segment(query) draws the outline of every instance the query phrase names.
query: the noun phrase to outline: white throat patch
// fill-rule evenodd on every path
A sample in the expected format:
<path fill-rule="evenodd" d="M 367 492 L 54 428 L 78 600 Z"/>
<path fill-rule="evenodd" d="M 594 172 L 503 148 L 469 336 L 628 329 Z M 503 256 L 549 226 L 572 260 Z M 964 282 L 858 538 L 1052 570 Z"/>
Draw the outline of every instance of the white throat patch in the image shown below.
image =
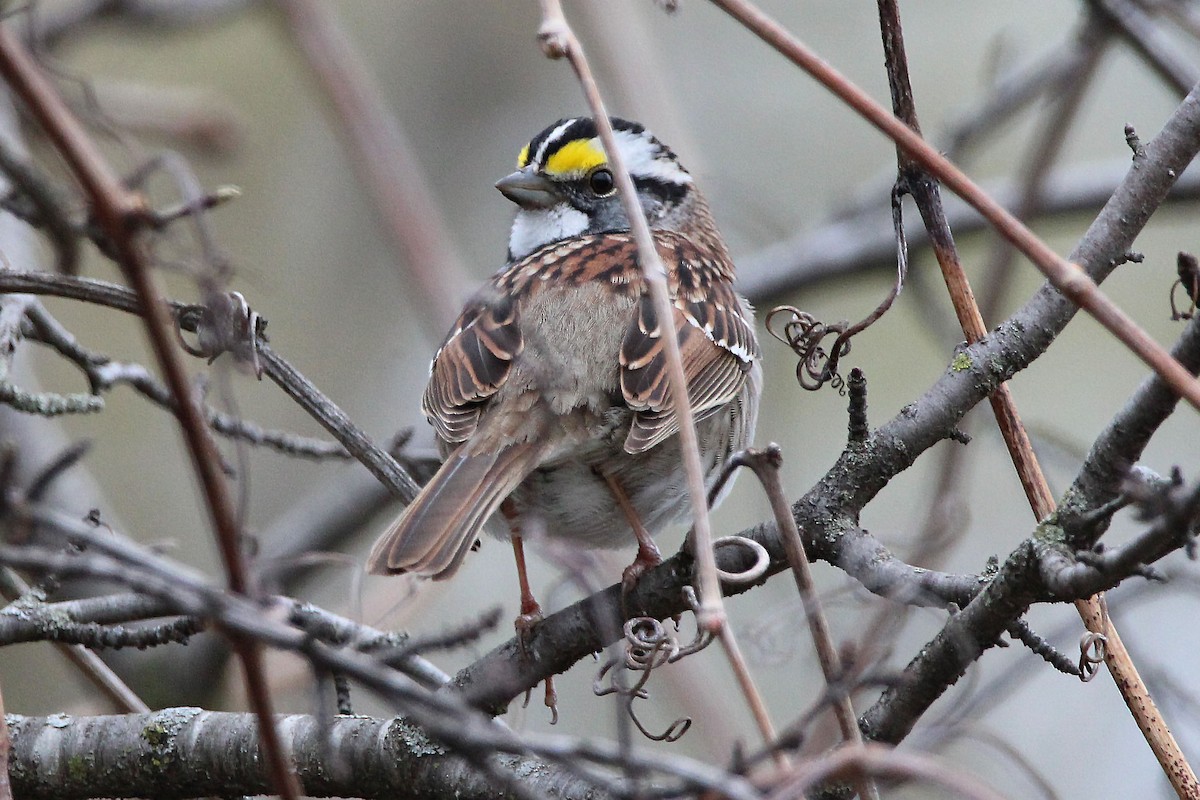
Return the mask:
<path fill-rule="evenodd" d="M 510 234 L 509 247 L 512 259 L 518 262 L 530 253 L 548 243 L 581 235 L 587 230 L 589 222 L 587 215 L 564 202 L 549 209 L 520 210 L 515 217 Z"/>

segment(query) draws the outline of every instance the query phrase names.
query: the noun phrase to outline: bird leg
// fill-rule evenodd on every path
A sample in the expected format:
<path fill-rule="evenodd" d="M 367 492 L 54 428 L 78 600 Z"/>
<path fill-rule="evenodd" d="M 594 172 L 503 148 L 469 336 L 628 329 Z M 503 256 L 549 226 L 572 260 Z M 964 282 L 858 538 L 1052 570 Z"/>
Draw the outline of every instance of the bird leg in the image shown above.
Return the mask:
<path fill-rule="evenodd" d="M 543 612 L 540 605 L 533 596 L 529 583 L 523 545 L 523 538 L 517 533 L 513 533 L 511 539 L 515 557 L 520 591 L 520 615 L 516 618 L 515 626 L 524 641 L 534 626 L 543 619 Z"/>
<path fill-rule="evenodd" d="M 542 609 L 532 594 L 528 578 L 519 518 L 512 501 L 506 499 L 500 506 L 501 512 L 509 524 L 511 540 L 515 558 L 520 592 L 520 614 L 514 622 L 523 649 L 527 644 L 531 630 L 543 617 Z"/>
<path fill-rule="evenodd" d="M 506 499 L 500 506 L 501 512 L 509 524 L 511 538 L 517 570 L 520 593 L 520 614 L 514 622 L 518 641 L 523 655 L 528 655 L 528 647 L 533 627 L 543 619 L 543 610 L 534 597 L 530 588 L 518 514 L 511 500 Z M 545 679 L 545 690 L 544 703 L 551 712 L 551 724 L 556 724 L 558 719 L 557 698 L 552 676 Z M 528 705 L 530 692 L 526 691 L 525 705 Z"/>
<path fill-rule="evenodd" d="M 624 570 L 622 578 L 622 596 L 630 593 L 644 572 L 662 563 L 663 559 L 659 549 L 642 523 L 628 496 L 616 479 L 609 475 L 603 475 L 605 481 L 630 525 L 638 543 L 638 551 L 634 561 Z"/>

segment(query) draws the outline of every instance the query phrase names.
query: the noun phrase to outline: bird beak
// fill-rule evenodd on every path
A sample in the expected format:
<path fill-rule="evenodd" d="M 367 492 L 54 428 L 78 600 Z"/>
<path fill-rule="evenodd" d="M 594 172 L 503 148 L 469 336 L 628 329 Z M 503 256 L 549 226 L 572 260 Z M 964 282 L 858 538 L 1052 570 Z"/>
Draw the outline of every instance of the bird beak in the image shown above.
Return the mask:
<path fill-rule="evenodd" d="M 530 166 L 511 174 L 496 182 L 495 187 L 506 197 L 521 207 L 528 210 L 545 209 L 557 204 L 560 200 L 555 186 L 549 179 L 535 171 Z"/>

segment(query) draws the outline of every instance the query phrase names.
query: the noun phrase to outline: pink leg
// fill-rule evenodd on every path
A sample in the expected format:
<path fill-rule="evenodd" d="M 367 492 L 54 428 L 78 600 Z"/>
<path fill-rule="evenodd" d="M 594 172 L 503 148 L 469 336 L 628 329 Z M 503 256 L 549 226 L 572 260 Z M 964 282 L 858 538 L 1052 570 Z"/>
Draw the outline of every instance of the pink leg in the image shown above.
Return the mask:
<path fill-rule="evenodd" d="M 520 614 L 515 621 L 518 640 L 523 650 L 527 648 L 534 626 L 543 619 L 543 611 L 533 595 L 529 583 L 523 545 L 518 516 L 511 500 L 505 500 L 501 507 L 501 512 L 509 523 L 511 538 L 517 570 L 520 593 Z M 552 678 L 546 678 L 544 703 L 551 712 L 551 724 L 556 724 L 558 719 L 557 697 Z M 526 693 L 526 705 L 530 698 Z"/>
<path fill-rule="evenodd" d="M 604 475 L 604 479 L 630 525 L 638 543 L 638 551 L 634 561 L 624 570 L 622 580 L 622 591 L 626 594 L 633 589 L 642 574 L 662 562 L 661 552 L 644 526 L 624 490 L 612 476 Z"/>

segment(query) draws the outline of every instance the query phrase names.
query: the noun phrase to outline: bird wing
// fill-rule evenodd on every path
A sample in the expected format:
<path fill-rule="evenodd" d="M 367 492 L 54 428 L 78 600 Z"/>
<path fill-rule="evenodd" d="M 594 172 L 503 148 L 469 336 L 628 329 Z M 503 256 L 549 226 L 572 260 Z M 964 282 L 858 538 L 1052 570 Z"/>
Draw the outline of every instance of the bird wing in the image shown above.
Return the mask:
<path fill-rule="evenodd" d="M 747 318 L 747 307 L 734 291 L 721 265 L 681 240 L 660 249 L 668 267 L 673 295 L 673 322 L 679 344 L 692 412 L 697 421 L 716 411 L 737 397 L 755 360 L 761 357 L 751 320 Z M 667 355 L 657 315 L 648 292 L 640 299 L 636 314 L 625 334 L 620 355 L 622 392 L 627 405 L 636 412 L 624 449 L 631 453 L 643 452 L 659 444 L 680 430 L 668 382 Z"/>
<path fill-rule="evenodd" d="M 500 289 L 499 275 L 467 304 L 433 359 L 430 378 L 422 400 L 422 409 L 442 440 L 449 443 L 462 443 L 475 431 L 487 400 L 497 392 L 506 380 L 513 362 L 523 349 L 523 340 L 518 324 L 517 297 Z"/>

